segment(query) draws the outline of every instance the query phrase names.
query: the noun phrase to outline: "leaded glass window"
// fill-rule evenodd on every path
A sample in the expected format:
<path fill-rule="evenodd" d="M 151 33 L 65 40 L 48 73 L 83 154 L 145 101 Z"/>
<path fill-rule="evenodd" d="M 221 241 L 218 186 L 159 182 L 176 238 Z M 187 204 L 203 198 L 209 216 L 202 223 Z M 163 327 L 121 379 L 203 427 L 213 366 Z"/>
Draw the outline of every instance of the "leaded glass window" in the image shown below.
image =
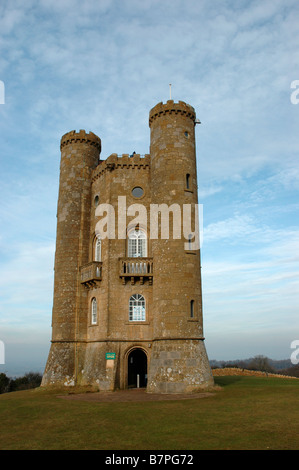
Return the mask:
<path fill-rule="evenodd" d="M 146 257 L 147 255 L 147 242 L 146 233 L 142 230 L 136 230 L 136 229 L 130 231 L 128 237 L 128 257 Z"/>
<path fill-rule="evenodd" d="M 129 321 L 145 321 L 146 318 L 145 301 L 144 297 L 140 294 L 135 294 L 130 297 L 129 304 Z"/>

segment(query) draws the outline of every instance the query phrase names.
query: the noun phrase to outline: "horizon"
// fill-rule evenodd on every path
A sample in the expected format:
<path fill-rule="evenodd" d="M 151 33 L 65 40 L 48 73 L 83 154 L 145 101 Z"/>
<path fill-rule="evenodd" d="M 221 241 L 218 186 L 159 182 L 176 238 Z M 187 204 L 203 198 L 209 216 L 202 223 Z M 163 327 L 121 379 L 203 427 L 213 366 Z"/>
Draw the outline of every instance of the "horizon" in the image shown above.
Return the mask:
<path fill-rule="evenodd" d="M 27 373 L 39 373 L 43 375 L 49 351 L 45 348 L 43 352 L 44 353 L 45 361 L 38 361 L 35 359 L 31 360 L 29 355 L 24 364 L 20 363 L 16 360 L 17 361 L 12 361 L 10 367 L 5 369 L 5 365 L 0 365 L 0 374 L 3 373 L 8 377 L 12 378 L 24 376 Z M 258 356 L 264 356 L 257 354 L 258 355 L 241 358 L 220 359 L 222 358 L 217 359 L 208 357 L 210 365 L 214 362 L 219 363 L 234 363 L 252 360 L 253 359 Z M 291 366 L 294 367 L 297 363 L 292 363 L 290 357 L 276 359 L 266 356 L 265 357 L 271 361 L 278 362 L 290 361 Z"/>
<path fill-rule="evenodd" d="M 204 237 L 201 249 L 204 337 L 209 359 L 263 355 L 275 359 L 291 358 L 293 341 L 299 340 L 299 168 L 298 164 L 299 84 L 298 28 L 299 6 L 297 0 L 265 0 L 214 1 L 150 0 L 146 2 L 109 0 L 82 2 L 78 0 L 42 1 L 5 0 L 0 6 L 1 21 L 0 42 L 0 111 L 1 185 L 2 203 L 0 209 L 0 338 L 5 348 L 5 364 L 0 364 L 0 372 L 8 370 L 19 361 L 45 364 L 50 349 L 56 231 L 56 214 L 58 194 L 61 136 L 75 128 L 93 132 L 102 139 L 101 158 L 105 160 L 112 154 L 149 154 L 149 112 L 157 104 L 168 100 L 183 101 L 193 106 L 202 124 L 195 127 L 199 202 L 203 209 L 201 229 Z"/>

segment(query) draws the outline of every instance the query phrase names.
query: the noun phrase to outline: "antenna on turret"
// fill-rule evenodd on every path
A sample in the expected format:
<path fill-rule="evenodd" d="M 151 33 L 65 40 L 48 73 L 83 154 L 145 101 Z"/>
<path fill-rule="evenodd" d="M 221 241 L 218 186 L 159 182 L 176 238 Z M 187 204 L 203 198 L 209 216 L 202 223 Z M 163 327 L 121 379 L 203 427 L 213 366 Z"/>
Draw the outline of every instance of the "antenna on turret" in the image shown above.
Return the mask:
<path fill-rule="evenodd" d="M 170 91 L 169 89 L 170 93 L 170 101 L 172 99 L 171 96 L 171 86 L 173 85 L 169 84 Z"/>

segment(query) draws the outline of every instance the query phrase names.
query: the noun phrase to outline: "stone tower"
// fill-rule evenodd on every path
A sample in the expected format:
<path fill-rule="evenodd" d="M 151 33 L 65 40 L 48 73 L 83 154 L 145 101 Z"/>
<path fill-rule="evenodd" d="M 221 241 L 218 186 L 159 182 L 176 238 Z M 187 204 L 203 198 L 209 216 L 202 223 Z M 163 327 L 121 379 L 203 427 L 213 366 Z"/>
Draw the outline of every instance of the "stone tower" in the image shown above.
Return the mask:
<path fill-rule="evenodd" d="M 54 292 L 52 319 L 52 343 L 47 365 L 43 380 L 47 383 L 56 382 L 58 377 L 64 377 L 64 383 L 71 384 L 75 383 L 77 339 L 81 332 L 80 329 L 82 313 L 86 311 L 86 293 L 80 288 L 79 271 L 80 267 L 88 262 L 89 256 L 89 232 L 91 201 L 91 172 L 98 165 L 101 148 L 101 140 L 95 135 L 82 130 L 78 133 L 73 131 L 66 134 L 61 138 L 61 152 L 60 178 L 57 214 L 57 227 L 55 261 Z"/>
<path fill-rule="evenodd" d="M 198 200 L 195 143 L 195 110 L 184 102 L 175 103 L 170 100 L 166 104 L 160 103 L 151 110 L 149 115 L 150 137 L 150 155 L 111 155 L 105 160 L 99 161 L 101 142 L 95 134 L 72 131 L 61 138 L 61 164 L 58 206 L 52 334 L 52 343 L 42 385 L 68 386 L 91 385 L 100 390 L 111 390 L 146 386 L 149 393 L 185 393 L 212 386 L 213 380 L 204 344 L 202 314 L 200 251 L 194 232 L 196 208 Z"/>
<path fill-rule="evenodd" d="M 210 374 L 208 362 L 203 340 L 202 321 L 202 307 L 200 257 L 200 250 L 189 245 L 187 232 L 184 237 L 177 239 L 158 239 L 152 241 L 152 248 L 157 260 L 154 264 L 155 277 L 153 287 L 153 316 L 154 338 L 148 387 L 149 391 L 174 392 L 192 391 L 203 383 L 209 382 Z M 151 160 L 152 202 L 158 204 L 179 205 L 181 213 L 181 233 L 183 236 L 183 206 L 191 206 L 193 214 L 198 201 L 195 144 L 195 113 L 192 107 L 182 102 L 176 103 L 169 101 L 165 104 L 159 104 L 151 110 L 149 121 L 151 131 L 150 148 Z"/>

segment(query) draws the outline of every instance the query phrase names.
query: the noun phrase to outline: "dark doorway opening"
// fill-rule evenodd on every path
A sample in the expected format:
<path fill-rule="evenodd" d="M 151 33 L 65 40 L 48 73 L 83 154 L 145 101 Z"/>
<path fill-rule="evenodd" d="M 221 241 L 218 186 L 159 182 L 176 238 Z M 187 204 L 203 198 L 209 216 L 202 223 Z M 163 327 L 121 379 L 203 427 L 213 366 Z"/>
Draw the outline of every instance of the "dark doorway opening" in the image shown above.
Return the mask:
<path fill-rule="evenodd" d="M 142 388 L 146 387 L 147 383 L 147 357 L 144 351 L 140 349 L 135 349 L 129 354 L 128 359 L 128 388 Z"/>

